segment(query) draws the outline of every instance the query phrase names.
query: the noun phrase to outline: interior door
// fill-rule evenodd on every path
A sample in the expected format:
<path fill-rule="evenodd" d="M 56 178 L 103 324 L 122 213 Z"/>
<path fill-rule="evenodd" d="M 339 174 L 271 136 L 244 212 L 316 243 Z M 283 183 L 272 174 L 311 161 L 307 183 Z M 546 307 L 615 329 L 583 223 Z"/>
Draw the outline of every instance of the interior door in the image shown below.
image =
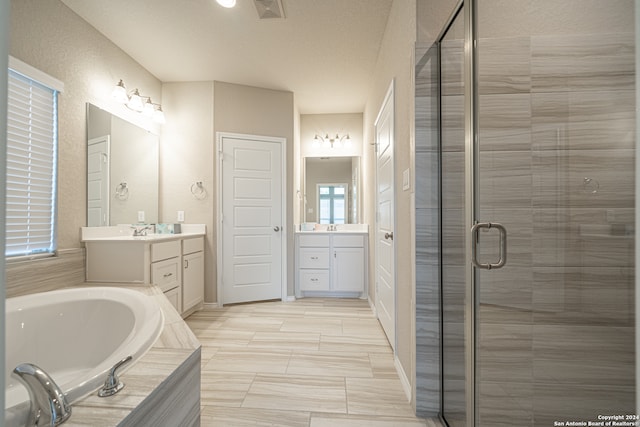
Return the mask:
<path fill-rule="evenodd" d="M 221 141 L 222 195 L 222 283 L 224 304 L 275 299 L 282 299 L 283 267 L 283 245 L 282 178 L 283 174 L 282 155 L 283 145 L 281 141 L 263 137 L 222 136 Z"/>
<path fill-rule="evenodd" d="M 88 226 L 109 226 L 109 183 L 110 149 L 110 136 L 107 135 L 89 140 L 88 145 L 87 180 L 87 186 Z"/>
<path fill-rule="evenodd" d="M 375 123 L 375 131 L 377 156 L 376 165 L 377 178 L 376 197 L 377 210 L 376 235 L 376 309 L 378 317 L 391 346 L 395 349 L 396 308 L 395 303 L 396 290 L 395 279 L 395 252 L 393 239 L 395 206 L 394 201 L 394 86 L 392 82 Z"/>

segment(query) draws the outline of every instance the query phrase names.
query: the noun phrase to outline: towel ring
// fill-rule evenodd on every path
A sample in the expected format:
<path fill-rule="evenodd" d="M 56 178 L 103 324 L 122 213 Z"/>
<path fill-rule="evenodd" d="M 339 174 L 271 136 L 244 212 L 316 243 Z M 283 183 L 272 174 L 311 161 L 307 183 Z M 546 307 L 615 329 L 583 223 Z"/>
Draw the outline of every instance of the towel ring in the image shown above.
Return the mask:
<path fill-rule="evenodd" d="M 197 181 L 192 184 L 190 188 L 191 193 L 193 194 L 195 198 L 201 200 L 205 198 L 206 198 L 207 194 L 206 190 L 203 185 L 203 181 Z"/>
<path fill-rule="evenodd" d="M 120 200 L 127 200 L 129 196 L 129 190 L 126 182 L 122 182 L 116 187 L 115 192 L 116 197 Z"/>

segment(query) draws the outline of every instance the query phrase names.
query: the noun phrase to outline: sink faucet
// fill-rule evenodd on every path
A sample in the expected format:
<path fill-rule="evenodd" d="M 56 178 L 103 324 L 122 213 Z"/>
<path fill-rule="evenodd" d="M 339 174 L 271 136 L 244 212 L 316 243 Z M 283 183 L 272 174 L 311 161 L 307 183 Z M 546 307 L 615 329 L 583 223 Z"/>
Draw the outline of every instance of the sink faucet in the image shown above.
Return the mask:
<path fill-rule="evenodd" d="M 71 407 L 67 401 L 66 396 L 50 376 L 43 370 L 34 364 L 28 363 L 24 363 L 17 366 L 13 371 L 27 388 L 31 403 L 27 426 L 57 426 L 68 420 L 71 415 Z"/>
<path fill-rule="evenodd" d="M 327 231 L 337 231 L 337 226 L 334 224 L 329 224 L 327 228 Z"/>
<path fill-rule="evenodd" d="M 135 237 L 142 236 L 146 236 L 147 234 L 147 230 L 152 230 L 152 226 L 148 225 L 141 228 L 140 228 L 136 226 L 132 226 L 130 227 L 134 230 L 133 232 L 133 236 Z"/>

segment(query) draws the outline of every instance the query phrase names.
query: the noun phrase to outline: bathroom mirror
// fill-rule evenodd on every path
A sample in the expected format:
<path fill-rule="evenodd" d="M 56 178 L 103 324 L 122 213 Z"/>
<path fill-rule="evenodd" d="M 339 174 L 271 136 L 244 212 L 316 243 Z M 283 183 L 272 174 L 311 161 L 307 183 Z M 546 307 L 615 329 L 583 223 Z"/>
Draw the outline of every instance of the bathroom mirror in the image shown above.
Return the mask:
<path fill-rule="evenodd" d="M 337 224 L 346 223 L 358 223 L 360 212 L 360 157 L 306 157 L 304 164 L 304 213 L 302 217 L 305 222 L 318 223 L 333 223 Z"/>
<path fill-rule="evenodd" d="M 158 191 L 159 137 L 150 132 L 111 114 L 91 104 L 87 105 L 87 226 L 101 226 L 138 223 L 158 223 Z"/>

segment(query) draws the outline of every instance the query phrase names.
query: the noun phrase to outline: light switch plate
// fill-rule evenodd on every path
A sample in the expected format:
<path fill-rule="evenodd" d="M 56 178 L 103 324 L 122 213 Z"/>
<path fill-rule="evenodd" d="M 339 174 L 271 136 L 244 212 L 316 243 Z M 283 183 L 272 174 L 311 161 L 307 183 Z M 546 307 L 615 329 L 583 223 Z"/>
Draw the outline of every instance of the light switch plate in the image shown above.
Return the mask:
<path fill-rule="evenodd" d="M 410 170 L 409 168 L 403 171 L 403 190 L 405 190 L 405 191 L 410 189 Z"/>
<path fill-rule="evenodd" d="M 138 222 L 144 222 L 145 220 L 145 211 L 138 211 Z"/>
<path fill-rule="evenodd" d="M 177 211 L 177 221 L 180 222 L 184 222 L 185 218 L 184 213 L 184 211 Z"/>

